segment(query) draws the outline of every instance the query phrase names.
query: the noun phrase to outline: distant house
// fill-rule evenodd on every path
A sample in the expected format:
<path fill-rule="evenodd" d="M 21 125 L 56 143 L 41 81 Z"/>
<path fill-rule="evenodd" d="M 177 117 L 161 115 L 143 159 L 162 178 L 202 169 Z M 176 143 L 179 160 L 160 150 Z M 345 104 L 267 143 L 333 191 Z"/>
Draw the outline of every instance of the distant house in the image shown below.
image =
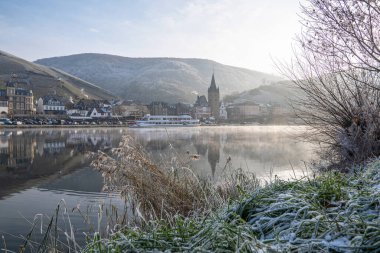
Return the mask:
<path fill-rule="evenodd" d="M 93 109 L 94 108 L 111 108 L 111 104 L 106 100 L 85 99 L 84 99 L 81 99 L 72 106 L 73 108 L 71 109 L 86 110 L 88 111 Z"/>
<path fill-rule="evenodd" d="M 87 118 L 88 112 L 87 110 L 71 109 L 68 109 L 70 110 L 66 110 L 67 115 L 72 119 L 90 119 L 92 118 L 88 117 Z"/>
<path fill-rule="evenodd" d="M 87 117 L 90 117 L 94 119 L 99 118 L 107 118 L 112 117 L 112 111 L 107 108 L 94 108 L 89 111 L 88 112 Z"/>
<path fill-rule="evenodd" d="M 61 115 L 66 114 L 66 110 L 65 105 L 62 98 L 55 96 L 48 95 L 41 98 L 37 101 L 37 112 L 39 113 Z"/>
<path fill-rule="evenodd" d="M 254 102 L 246 102 L 242 103 L 229 105 L 227 109 L 228 117 L 229 120 L 255 120 L 262 116 L 262 109 L 260 105 Z"/>
<path fill-rule="evenodd" d="M 195 119 L 208 119 L 211 115 L 211 108 L 210 108 L 206 98 L 203 94 L 202 96 L 197 96 L 197 99 L 195 103 L 194 104 L 192 115 Z"/>
<path fill-rule="evenodd" d="M 152 102 L 148 107 L 151 115 L 168 115 L 168 113 L 169 107 L 167 103 L 158 101 L 154 101 L 156 102 Z"/>
<path fill-rule="evenodd" d="M 106 100 L 84 99 L 82 99 L 70 106 L 70 109 L 67 110 L 67 114 L 73 119 L 84 119 L 99 118 L 103 118 L 112 117 L 112 107 L 111 103 Z"/>
<path fill-rule="evenodd" d="M 175 104 L 176 111 L 176 115 L 190 115 L 191 111 L 191 106 L 188 104 L 180 103 L 176 103 L 178 104 Z"/>
<path fill-rule="evenodd" d="M 139 104 L 132 101 L 121 101 L 121 102 L 114 106 L 112 109 L 114 116 L 127 117 L 138 118 L 142 118 L 145 114 L 149 114 L 150 112 L 147 106 L 145 105 Z"/>
<path fill-rule="evenodd" d="M 237 121 L 260 121 L 269 117 L 271 113 L 272 109 L 271 105 L 269 104 L 260 104 L 256 103 L 253 101 L 245 101 L 245 102 L 230 104 L 226 107 L 227 114 L 228 116 L 228 120 Z"/>

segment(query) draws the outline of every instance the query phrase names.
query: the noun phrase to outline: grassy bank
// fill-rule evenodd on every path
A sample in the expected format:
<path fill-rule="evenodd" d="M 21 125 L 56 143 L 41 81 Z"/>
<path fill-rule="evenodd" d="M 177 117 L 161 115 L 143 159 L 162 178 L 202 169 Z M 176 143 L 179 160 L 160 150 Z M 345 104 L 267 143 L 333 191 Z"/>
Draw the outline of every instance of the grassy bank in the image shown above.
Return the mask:
<path fill-rule="evenodd" d="M 216 211 L 185 217 L 181 215 L 175 215 L 170 219 L 163 220 L 157 219 L 147 222 L 143 226 L 125 228 L 111 235 L 109 239 L 104 239 L 97 235 L 86 245 L 85 252 L 158 252 L 162 251 L 171 252 L 318 252 L 380 252 L 380 159 L 372 161 L 363 167 L 355 167 L 350 174 L 343 174 L 336 172 L 328 172 L 314 178 L 305 178 L 301 180 L 289 181 L 276 180 L 272 183 L 247 192 L 241 191 L 240 199 L 228 204 L 226 203 Z"/>

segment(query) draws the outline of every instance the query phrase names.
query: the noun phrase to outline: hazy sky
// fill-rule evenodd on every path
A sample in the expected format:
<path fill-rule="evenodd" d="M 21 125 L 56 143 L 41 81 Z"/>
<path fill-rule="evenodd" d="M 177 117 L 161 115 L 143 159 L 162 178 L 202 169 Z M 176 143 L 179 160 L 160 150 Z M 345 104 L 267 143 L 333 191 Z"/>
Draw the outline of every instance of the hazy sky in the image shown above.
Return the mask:
<path fill-rule="evenodd" d="M 186 57 L 211 59 L 226 64 L 272 73 L 276 72 L 272 58 L 286 60 L 291 56 L 291 46 L 294 36 L 301 29 L 298 20 L 299 0 L 131 0 L 0 0 L 0 49 L 28 60 L 88 52 L 113 54 L 132 57 Z"/>

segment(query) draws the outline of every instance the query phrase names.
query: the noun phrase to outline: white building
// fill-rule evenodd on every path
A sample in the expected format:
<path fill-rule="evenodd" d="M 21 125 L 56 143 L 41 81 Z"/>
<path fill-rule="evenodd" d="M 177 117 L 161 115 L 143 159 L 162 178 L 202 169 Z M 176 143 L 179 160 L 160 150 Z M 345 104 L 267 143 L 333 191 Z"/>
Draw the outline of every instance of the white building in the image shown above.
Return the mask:
<path fill-rule="evenodd" d="M 220 107 L 219 110 L 219 119 L 222 120 L 227 120 L 227 110 L 223 102 L 222 102 Z"/>
<path fill-rule="evenodd" d="M 66 113 L 66 109 L 64 103 L 60 98 L 53 96 L 47 95 L 42 98 L 38 99 L 37 104 L 37 112 L 40 114 L 64 114 Z"/>
<path fill-rule="evenodd" d="M 36 113 L 37 112 L 39 114 L 43 114 L 44 112 L 43 99 L 41 98 L 40 97 L 37 101 Z"/>
<path fill-rule="evenodd" d="M 5 101 L 1 100 L 0 103 L 0 117 L 7 117 L 8 111 L 8 101 Z"/>
<path fill-rule="evenodd" d="M 105 118 L 112 117 L 112 112 L 109 110 L 105 108 L 92 108 L 94 109 L 90 110 L 87 116 L 93 118 Z"/>

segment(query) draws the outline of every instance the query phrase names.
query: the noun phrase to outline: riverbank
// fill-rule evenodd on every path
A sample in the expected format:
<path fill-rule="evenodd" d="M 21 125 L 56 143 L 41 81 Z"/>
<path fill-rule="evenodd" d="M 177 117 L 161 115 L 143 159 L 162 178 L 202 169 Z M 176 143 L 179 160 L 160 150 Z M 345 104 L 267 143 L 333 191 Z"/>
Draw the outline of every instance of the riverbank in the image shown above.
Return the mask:
<path fill-rule="evenodd" d="M 2 125 L 1 124 L 0 129 L 29 129 L 48 128 L 109 128 L 124 127 L 128 127 L 128 125 L 113 124 L 107 125 L 98 125 L 86 124 L 80 124 L 76 125 Z"/>
<path fill-rule="evenodd" d="M 0 125 L 0 129 L 27 129 L 50 128 L 109 128 L 126 127 L 130 127 L 130 125 L 126 123 L 127 124 L 87 124 L 65 125 L 26 125 L 28 124 L 22 125 Z M 287 124 L 282 125 L 268 124 L 234 124 L 230 123 L 232 124 L 206 124 L 198 126 L 193 126 L 196 127 L 220 127 L 229 126 L 233 127 L 240 126 L 303 126 L 305 125 Z M 144 128 L 145 129 L 155 129 L 176 128 L 188 128 L 189 126 L 184 127 L 180 126 L 169 127 L 167 126 L 163 126 L 161 127 L 137 127 L 140 129 Z"/>
<path fill-rule="evenodd" d="M 179 252 L 291 252 L 379 252 L 380 246 L 380 158 L 370 162 L 364 167 L 353 167 L 350 174 L 342 174 L 338 172 L 328 172 L 314 178 L 306 178 L 290 181 L 277 180 L 250 193 L 243 192 L 240 201 L 222 207 L 219 211 L 204 215 L 187 218 L 176 216 L 170 221 L 155 220 L 149 222 L 142 227 L 125 228 L 115 233 L 108 239 L 101 239 L 98 234 L 86 247 L 85 252 L 123 252 L 127 251 L 142 252 L 158 252 L 162 251 Z"/>

